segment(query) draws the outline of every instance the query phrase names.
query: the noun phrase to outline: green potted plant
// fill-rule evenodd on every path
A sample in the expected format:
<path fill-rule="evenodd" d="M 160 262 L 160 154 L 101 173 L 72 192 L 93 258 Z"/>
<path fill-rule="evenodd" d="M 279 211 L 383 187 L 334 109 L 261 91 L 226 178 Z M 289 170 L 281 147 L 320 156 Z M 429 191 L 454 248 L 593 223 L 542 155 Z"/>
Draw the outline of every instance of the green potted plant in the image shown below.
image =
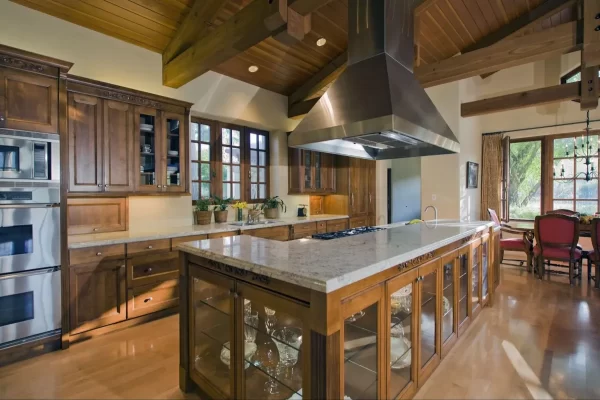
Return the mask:
<path fill-rule="evenodd" d="M 227 222 L 228 212 L 227 208 L 230 203 L 231 199 L 224 199 L 217 196 L 213 196 L 212 199 L 215 206 L 214 211 L 215 223 L 222 223 Z"/>
<path fill-rule="evenodd" d="M 262 207 L 264 212 L 265 218 L 270 219 L 275 219 L 279 217 L 279 207 L 283 212 L 287 212 L 287 208 L 283 200 L 279 198 L 279 196 L 268 198 L 264 200 Z"/>
<path fill-rule="evenodd" d="M 196 201 L 195 214 L 197 224 L 202 225 L 210 224 L 212 216 L 212 210 L 209 208 L 212 203 L 212 198 L 201 198 Z"/>

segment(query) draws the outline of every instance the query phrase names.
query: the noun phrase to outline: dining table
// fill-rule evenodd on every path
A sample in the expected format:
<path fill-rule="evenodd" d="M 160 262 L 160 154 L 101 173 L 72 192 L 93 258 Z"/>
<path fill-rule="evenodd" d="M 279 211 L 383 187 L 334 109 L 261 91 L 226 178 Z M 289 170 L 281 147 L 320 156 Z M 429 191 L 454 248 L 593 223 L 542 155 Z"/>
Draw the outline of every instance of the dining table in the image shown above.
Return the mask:
<path fill-rule="evenodd" d="M 502 225 L 508 228 L 516 231 L 525 232 L 529 232 L 534 233 L 535 226 L 534 221 L 513 221 Z M 591 225 L 580 224 L 580 237 L 591 237 Z"/>

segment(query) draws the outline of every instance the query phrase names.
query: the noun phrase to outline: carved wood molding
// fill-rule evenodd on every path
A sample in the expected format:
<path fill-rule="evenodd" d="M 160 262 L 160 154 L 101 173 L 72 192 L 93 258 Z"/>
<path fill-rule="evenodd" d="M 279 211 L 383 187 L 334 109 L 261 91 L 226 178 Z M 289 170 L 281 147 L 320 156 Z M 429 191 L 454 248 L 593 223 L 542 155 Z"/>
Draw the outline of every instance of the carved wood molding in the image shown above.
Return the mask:
<path fill-rule="evenodd" d="M 48 73 L 49 67 L 45 65 L 14 57 L 5 55 L 0 55 L 0 64 L 6 66 L 27 71 L 39 73 Z"/>
<path fill-rule="evenodd" d="M 100 91 L 101 96 L 119 101 L 130 103 L 152 108 L 159 109 L 163 109 L 163 104 L 143 97 L 128 94 L 115 91 L 105 90 Z"/>
<path fill-rule="evenodd" d="M 434 252 L 429 252 L 420 256 L 410 260 L 402 263 L 398 265 L 398 270 L 403 270 L 407 268 L 411 268 L 424 263 L 434 258 Z"/>

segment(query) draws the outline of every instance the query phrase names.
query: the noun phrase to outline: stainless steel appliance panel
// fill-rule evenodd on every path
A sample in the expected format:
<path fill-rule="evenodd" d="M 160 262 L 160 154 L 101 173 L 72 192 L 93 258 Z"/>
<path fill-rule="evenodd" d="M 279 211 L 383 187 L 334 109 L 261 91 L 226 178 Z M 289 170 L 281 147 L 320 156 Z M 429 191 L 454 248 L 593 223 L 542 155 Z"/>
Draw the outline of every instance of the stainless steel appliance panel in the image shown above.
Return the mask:
<path fill-rule="evenodd" d="M 60 207 L 32 206 L 27 206 L 6 206 L 0 207 L 0 274 L 51 267 L 60 266 Z"/>
<path fill-rule="evenodd" d="M 56 268 L 49 268 L 24 273 L 0 275 L 0 344 L 1 344 L 54 330 L 61 328 L 61 296 L 60 271 Z"/>
<path fill-rule="evenodd" d="M 51 140 L 46 140 L 34 139 L 29 137 L 9 136 L 0 135 L 0 179 L 15 180 L 56 181 L 60 181 L 59 152 L 59 143 Z"/>

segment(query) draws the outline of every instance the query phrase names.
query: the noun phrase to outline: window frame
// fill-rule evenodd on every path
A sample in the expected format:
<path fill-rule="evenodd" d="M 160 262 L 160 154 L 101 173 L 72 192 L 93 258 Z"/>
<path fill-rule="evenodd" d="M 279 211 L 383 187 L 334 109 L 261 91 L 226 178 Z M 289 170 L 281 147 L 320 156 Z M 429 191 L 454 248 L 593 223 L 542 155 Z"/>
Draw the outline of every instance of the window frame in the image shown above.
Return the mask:
<path fill-rule="evenodd" d="M 508 158 L 510 161 L 510 147 L 515 144 L 530 142 L 540 142 L 541 150 L 540 160 L 541 166 L 540 181 L 541 179 L 540 190 L 541 195 L 540 200 L 540 213 L 543 215 L 545 207 L 545 200 L 544 198 L 546 186 L 544 177 L 546 168 L 545 155 L 547 151 L 546 146 L 547 148 L 545 137 L 530 137 L 526 138 L 521 138 L 515 139 L 511 138 L 508 147 Z M 507 221 L 534 221 L 532 220 L 517 218 L 511 218 L 510 205 L 510 169 L 513 163 L 509 163 L 509 168 L 507 172 L 509 178 L 506 193 L 506 202 L 507 216 L 506 214 Z"/>
<path fill-rule="evenodd" d="M 208 143 L 206 142 L 201 142 L 200 135 L 200 125 L 206 125 L 210 127 L 210 137 L 209 141 L 210 149 L 210 159 L 208 163 L 210 170 L 210 178 L 209 197 L 215 195 L 216 167 L 216 122 L 211 120 L 195 117 L 191 117 L 190 124 L 190 153 L 192 148 L 193 148 L 192 143 L 198 143 L 198 153 L 195 161 L 190 155 L 190 193 L 193 197 L 192 188 L 194 183 L 199 183 L 199 198 L 201 198 L 201 185 L 206 182 L 201 179 L 201 143 Z M 193 140 L 191 133 L 192 132 L 191 125 L 195 123 L 199 125 L 199 135 L 198 140 Z M 197 163 L 198 165 L 198 180 L 193 180 L 193 169 Z M 195 205 L 197 201 L 192 198 L 192 204 Z"/>
<path fill-rule="evenodd" d="M 245 177 L 248 179 L 245 190 L 246 201 L 250 203 L 262 203 L 266 198 L 270 197 L 270 153 L 269 132 L 267 131 L 249 127 L 245 127 L 244 132 L 245 149 L 244 154 L 244 158 L 246 162 L 247 169 Z M 251 152 L 252 150 L 250 142 L 250 138 L 251 132 L 265 137 L 265 150 L 258 149 L 258 137 L 257 140 L 257 149 L 253 149 L 257 151 L 257 184 L 260 185 L 259 172 L 261 168 L 265 168 L 265 197 L 261 198 L 259 195 L 260 191 L 257 189 L 257 199 L 251 199 L 251 186 L 253 182 L 251 182 Z M 265 152 L 265 166 L 260 166 L 258 161 L 260 160 L 260 152 Z"/>

